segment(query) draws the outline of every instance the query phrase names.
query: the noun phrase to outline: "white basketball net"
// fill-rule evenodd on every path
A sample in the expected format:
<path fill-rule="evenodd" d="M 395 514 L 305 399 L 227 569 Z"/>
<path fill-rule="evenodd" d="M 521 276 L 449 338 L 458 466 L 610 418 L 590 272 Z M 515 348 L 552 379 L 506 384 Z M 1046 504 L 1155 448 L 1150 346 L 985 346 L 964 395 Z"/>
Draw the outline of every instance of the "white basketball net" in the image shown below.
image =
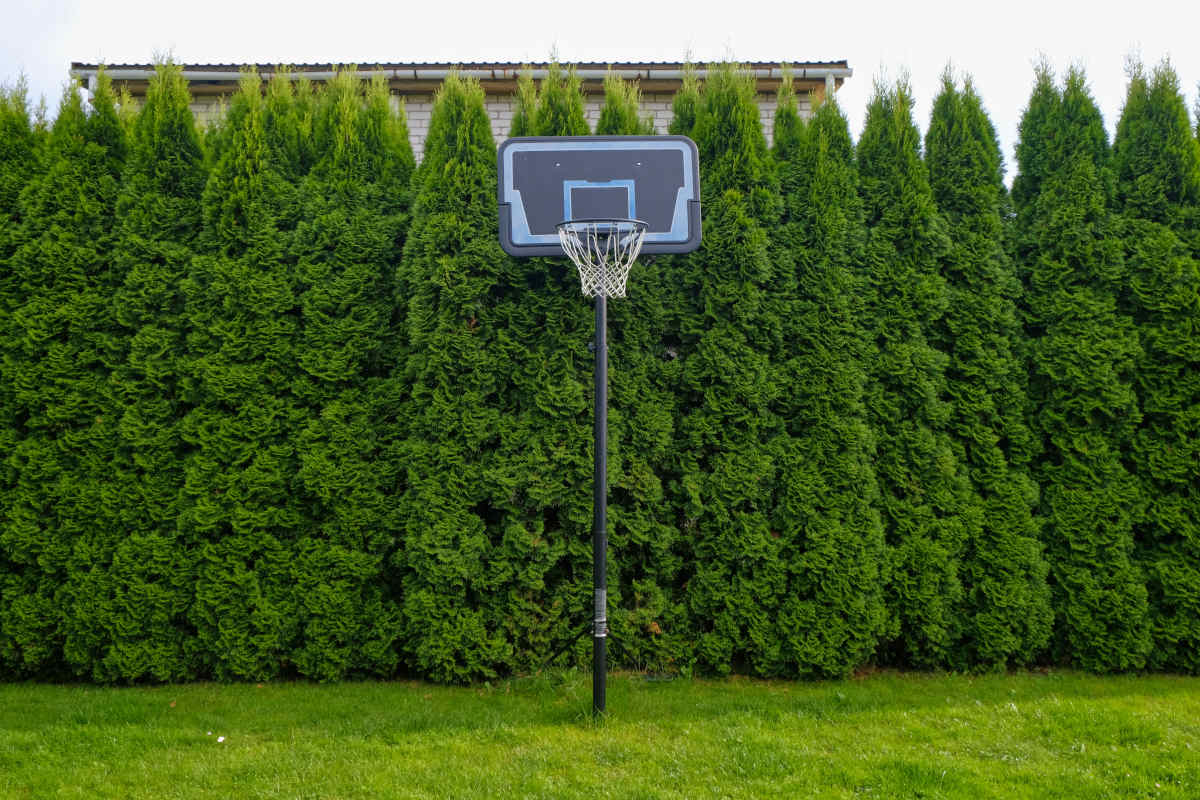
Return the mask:
<path fill-rule="evenodd" d="M 562 249 L 577 267 L 585 296 L 625 297 L 627 276 L 642 247 L 648 224 L 639 220 L 624 219 L 620 220 L 603 220 L 578 220 L 562 222 L 557 227 Z"/>

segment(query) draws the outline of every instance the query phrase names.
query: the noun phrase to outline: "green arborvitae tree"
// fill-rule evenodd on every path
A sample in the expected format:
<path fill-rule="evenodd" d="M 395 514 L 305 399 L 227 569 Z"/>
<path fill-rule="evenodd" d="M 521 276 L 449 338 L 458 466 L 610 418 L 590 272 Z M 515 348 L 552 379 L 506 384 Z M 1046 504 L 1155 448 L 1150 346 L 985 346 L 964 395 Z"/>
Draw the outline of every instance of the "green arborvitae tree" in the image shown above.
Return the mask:
<path fill-rule="evenodd" d="M 680 414 L 678 391 L 679 321 L 686 312 L 676 281 L 686 273 L 687 256 L 640 258 L 630 273 L 627 298 L 608 304 L 610 342 L 609 497 L 610 543 L 610 658 L 634 668 L 672 671 L 696 663 L 694 628 L 682 585 L 687 579 L 684 572 L 691 548 L 690 533 L 679 528 L 678 489 L 669 488 L 672 481 L 678 484 L 677 424 Z M 671 135 L 691 135 L 702 96 L 695 66 L 686 63 L 682 85 L 673 102 L 674 115 L 668 131 Z M 625 112 L 626 127 L 616 133 L 636 134 L 633 111 Z"/>
<path fill-rule="evenodd" d="M 663 579 L 656 582 L 660 588 L 633 586 L 636 600 L 641 600 L 648 612 L 641 622 L 651 632 L 658 647 L 656 655 L 640 659 L 641 653 L 633 654 L 633 665 L 645 664 L 669 670 L 696 663 L 691 615 L 687 607 L 686 593 L 679 588 L 686 579 L 684 568 L 691 549 L 690 534 L 677 524 L 680 516 L 674 507 L 679 499 L 676 422 L 680 417 L 678 359 L 681 340 L 678 332 L 682 313 L 680 287 L 672 283 L 686 273 L 688 256 L 664 256 L 653 259 L 642 259 L 630 276 L 629 315 L 652 326 L 644 346 L 651 359 L 649 377 L 653 392 L 646 397 L 658 397 L 660 417 L 642 424 L 648 453 L 658 455 L 642 484 L 662 493 L 662 506 L 668 515 L 662 533 L 647 542 L 654 547 L 650 562 L 662 568 Z M 696 67 L 689 62 L 684 66 L 681 86 L 673 98 L 673 118 L 667 129 L 670 135 L 692 135 L 702 95 Z M 609 352 L 615 363 L 626 351 L 624 347 Z M 622 304 L 609 306 L 616 316 L 622 313 Z M 613 630 L 617 630 L 619 612 L 614 612 Z M 625 375 L 626 367 L 612 372 L 615 376 Z"/>
<path fill-rule="evenodd" d="M 516 91 L 513 101 L 514 105 L 513 114 L 509 136 L 514 137 L 534 135 L 534 118 L 536 114 L 538 97 L 536 85 L 533 80 L 531 67 L 525 65 L 518 76 Z"/>
<path fill-rule="evenodd" d="M 671 501 L 682 536 L 684 600 L 695 647 L 690 657 L 700 669 L 722 673 L 745 668 L 764 675 L 787 671 L 787 658 L 778 634 L 778 607 L 788 582 L 780 551 L 789 544 L 773 529 L 770 504 L 778 475 L 770 447 L 783 428 L 773 406 L 783 391 L 779 363 L 783 352 L 784 318 L 795 279 L 772 258 L 767 233 L 777 222 L 780 208 L 778 182 L 759 119 L 753 78 L 737 65 L 712 65 L 692 134 L 700 152 L 705 234 L 701 249 L 669 266 L 664 376 L 675 395 L 680 416 L 669 479 Z"/>
<path fill-rule="evenodd" d="M 968 663 L 989 669 L 1028 663 L 1038 655 L 1049 639 L 1052 617 L 1046 567 L 1040 539 L 1040 520 L 1033 514 L 1039 493 L 1028 469 L 1037 449 L 1026 421 L 1027 378 L 1018 348 L 1021 330 L 1015 306 L 1021 287 L 1005 247 L 1003 221 L 1005 197 L 1002 157 L 995 131 L 969 79 L 960 91 L 948 69 L 932 112 L 925 153 L 933 195 L 952 232 L 952 245 L 942 271 L 947 283 L 948 307 L 932 339 L 950 357 L 946 379 L 957 458 L 967 467 L 972 484 L 984 504 L 983 524 L 966 543 L 960 575 L 964 585 L 966 654 Z"/>
<path fill-rule="evenodd" d="M 197 675 L 195 633 L 187 619 L 195 585 L 196 543 L 180 532 L 177 524 L 181 509 L 184 459 L 188 448 L 179 426 L 186 411 L 186 326 L 182 290 L 200 226 L 200 201 L 205 174 L 186 83 L 179 65 L 159 63 L 134 127 L 117 207 L 118 229 L 114 249 L 112 311 L 117 326 L 105 340 L 106 362 L 111 371 L 105 394 L 106 408 L 118 423 L 119 437 L 97 513 L 109 522 L 90 541 L 91 569 L 79 592 L 89 606 L 81 616 L 94 627 L 78 634 L 96 654 L 92 672 L 98 680 L 181 680 Z"/>
<path fill-rule="evenodd" d="M 68 664 L 78 673 L 90 671 L 89 653 L 78 638 L 78 575 L 91 567 L 89 541 L 104 521 L 95 516 L 114 443 L 115 426 L 102 403 L 107 375 L 97 340 L 112 328 L 108 301 L 112 291 L 109 261 L 115 205 L 125 144 L 108 75 L 101 69 L 90 117 L 86 115 L 77 84 L 66 89 L 46 149 L 46 168 L 22 195 L 22 241 L 10 261 L 22 295 L 12 314 L 13 349 L 5 354 L 3 372 L 13 380 L 16 440 L 6 454 L 16 480 L 0 538 L 7 558 L 14 567 L 0 589 L 0 660 L 34 676 L 63 674 Z"/>
<path fill-rule="evenodd" d="M 413 180 L 416 164 L 409 133 L 404 102 L 398 98 L 394 104 L 386 78 L 376 73 L 367 87 L 362 129 L 362 144 L 371 157 L 366 166 L 374 181 L 374 215 L 380 218 L 383 228 L 390 237 L 391 265 L 383 269 L 389 296 L 394 296 L 395 266 L 401 259 L 408 230 L 410 226 L 413 195 Z M 394 365 L 401 359 L 403 310 L 393 302 L 379 360 L 372 366 L 370 374 L 390 381 Z M 394 428 L 388 436 L 394 438 L 397 432 Z"/>
<path fill-rule="evenodd" d="M 600 135 L 654 135 L 653 119 L 648 116 L 643 116 L 641 110 L 641 94 L 637 85 L 623 80 L 617 75 L 610 72 L 604 78 L 604 92 L 605 100 L 598 119 L 595 134 Z"/>
<path fill-rule="evenodd" d="M 398 616 L 386 564 L 401 533 L 394 504 L 398 465 L 390 455 L 397 437 L 395 414 L 402 390 L 389 377 L 398 348 L 393 292 L 394 265 L 399 261 L 406 229 L 410 180 L 414 161 L 403 114 L 392 110 L 385 81 L 376 80 L 365 90 L 355 70 L 343 70 L 324 87 L 313 119 L 315 164 L 301 186 L 302 218 L 293 238 L 300 321 L 293 349 L 298 375 L 292 386 L 307 422 L 296 438 L 304 503 L 312 505 L 311 524 L 301 531 L 291 558 L 301 643 L 290 659 L 303 675 L 326 680 L 362 672 L 389 674 L 395 668 Z"/>
<path fill-rule="evenodd" d="M 495 311 L 506 330 L 510 366 L 505 393 L 513 394 L 515 407 L 507 421 L 503 454 L 494 476 L 510 487 L 512 507 L 521 510 L 505 522 L 517 542 L 531 542 L 533 567 L 528 580 L 540 580 L 545 587 L 524 597 L 523 616 L 506 624 L 519 626 L 512 637 L 525 669 L 535 665 L 576 634 L 591 617 L 591 529 L 592 511 L 591 360 L 586 346 L 594 332 L 589 303 L 582 297 L 574 268 L 564 259 L 536 258 L 516 261 L 499 292 L 502 300 Z M 563 136 L 588 134 L 579 77 L 552 63 L 538 94 L 531 135 Z M 574 654 L 582 660 L 584 652 L 582 641 Z M 610 592 L 610 604 L 618 602 Z"/>
<path fill-rule="evenodd" d="M 672 103 L 673 117 L 668 129 L 669 134 L 692 136 L 702 99 L 701 85 L 694 65 L 688 63 L 684 65 L 681 86 L 674 96 Z"/>
<path fill-rule="evenodd" d="M 12 453 L 17 441 L 15 385 L 12 372 L 6 363 L 17 352 L 19 332 L 11 329 L 11 315 L 21 299 L 20 283 L 10 260 L 20 239 L 21 225 L 20 195 L 31 176 L 35 163 L 36 135 L 30 121 L 26 84 L 23 78 L 15 87 L 0 86 L 0 368 L 0 439 L 0 537 L 5 537 L 17 474 L 7 454 Z M 13 593 L 19 594 L 19 576 L 23 569 L 14 559 L 5 538 L 0 538 L 0 620 L 7 616 Z M 19 665 L 20 660 L 7 644 L 0 652 L 0 676 Z M 9 580 L 18 582 L 9 588 Z"/>
<path fill-rule="evenodd" d="M 784 213 L 773 237 L 785 249 L 796 274 L 796 298 L 785 322 L 784 390 L 775 403 L 788 435 L 776 439 L 780 475 L 772 522 L 784 545 L 780 553 L 788 578 L 777 621 L 787 672 L 806 676 L 841 677 L 871 659 L 885 618 L 880 580 L 884 533 L 876 505 L 878 494 L 873 465 L 875 439 L 866 421 L 864 401 L 868 350 L 862 325 L 861 278 L 857 271 L 862 259 L 865 234 L 853 147 L 846 119 L 832 98 L 819 105 L 807 125 L 799 118 L 790 79 L 785 79 L 776 113 L 773 149 L 779 168 Z"/>
<path fill-rule="evenodd" d="M 293 264 L 288 260 L 289 220 L 295 221 L 296 190 L 284 177 L 296 164 L 286 159 L 287 149 L 272 150 L 268 141 L 296 141 L 296 122 L 277 83 L 264 102 L 259 76 L 247 72 L 231 102 L 225 123 L 227 143 L 208 180 L 203 196 L 202 254 L 194 258 L 184 289 L 189 330 L 190 409 L 184 421 L 184 436 L 192 446 L 185 465 L 185 504 L 179 525 L 198 545 L 195 600 L 188 617 L 196 630 L 204 672 L 220 679 L 267 679 L 279 674 L 297 643 L 297 613 L 291 571 L 296 534 L 310 522 L 296 492 L 297 459 L 295 437 L 303 416 L 290 387 L 295 378 L 293 347 L 298 329 Z M 276 112 L 268 118 L 268 102 Z"/>
<path fill-rule="evenodd" d="M 670 457 L 675 400 L 659 380 L 665 296 L 669 295 L 662 260 L 642 258 L 629 276 L 627 297 L 608 302 L 610 379 L 609 414 L 609 506 L 611 558 L 609 563 L 611 656 L 614 662 L 641 669 L 667 670 L 676 668 L 690 648 L 684 608 L 674 589 L 680 566 L 679 533 L 664 505 L 664 489 L 661 478 Z M 605 79 L 605 104 L 596 128 L 599 135 L 653 135 L 653 119 L 642 116 L 639 89 L 610 74 Z"/>
<path fill-rule="evenodd" d="M 1133 468 L 1141 488 L 1147 513 L 1135 526 L 1136 557 L 1147 579 L 1152 645 L 1148 663 L 1155 668 L 1200 673 L 1200 144 L 1193 138 L 1177 75 L 1169 63 L 1163 63 L 1147 76 L 1139 65 L 1134 66 L 1114 145 L 1113 162 L 1128 278 L 1123 287 L 1122 309 L 1133 318 L 1144 353 L 1135 366 L 1134 381 L 1143 420 L 1133 439 Z"/>
<path fill-rule="evenodd" d="M 1070 70 L 1061 92 L 1045 66 L 1039 68 L 1017 151 L 1022 193 L 1014 192 L 1018 226 L 1016 236 L 1027 282 L 1024 312 L 1031 361 L 1030 400 L 1043 451 L 1034 473 L 1041 487 L 1041 504 L 1055 618 L 1054 657 L 1093 671 L 1136 669 L 1144 665 L 1149 643 L 1146 587 L 1133 559 L 1133 526 L 1142 503 L 1139 488 L 1123 462 L 1139 417 L 1131 373 L 1142 352 L 1131 320 L 1117 308 L 1116 292 L 1126 279 L 1120 244 L 1108 205 L 1112 184 L 1104 125 L 1080 70 Z M 1031 135 L 1044 138 L 1043 142 L 1026 142 Z"/>
<path fill-rule="evenodd" d="M 395 247 L 400 251 L 409 226 L 412 198 L 412 179 L 415 168 L 415 160 L 410 140 L 405 107 L 402 101 L 394 108 L 386 77 L 376 73 L 366 87 L 361 139 L 363 147 L 368 155 L 365 165 L 373 179 L 379 196 L 379 213 L 388 220 Z"/>
<path fill-rule="evenodd" d="M 877 435 L 877 474 L 889 555 L 884 581 L 889 614 L 885 660 L 925 667 L 956 665 L 961 661 L 959 647 L 962 630 L 962 590 L 959 566 L 965 544 L 978 537 L 982 507 L 955 455 L 949 429 L 953 408 L 947 399 L 946 356 L 931 340 L 947 310 L 946 282 L 940 271 L 949 253 L 950 239 L 945 221 L 937 211 L 919 150 L 920 137 L 912 118 L 912 100 L 907 83 L 901 80 L 895 87 L 876 86 L 858 148 L 862 196 L 868 230 L 865 258 L 870 339 L 876 351 L 867 391 L 868 418 Z"/>
<path fill-rule="evenodd" d="M 505 325 L 503 291 L 513 268 L 494 235 L 496 151 L 480 83 L 451 72 L 436 95 L 424 156 L 416 177 L 413 223 L 406 246 L 397 304 L 406 309 L 407 357 L 396 373 L 409 388 L 403 414 L 406 441 L 401 451 L 408 482 L 400 504 L 405 534 L 395 565 L 402 575 L 402 651 L 414 672 L 441 682 L 459 682 L 492 677 L 511 668 L 517 646 L 526 646 L 519 635 L 543 590 L 550 549 L 521 524 L 511 500 L 514 483 L 496 467 L 504 462 L 515 406 L 509 376 L 511 347 Z"/>
<path fill-rule="evenodd" d="M 41 137 L 31 121 L 26 80 L 23 76 L 13 87 L 0 86 L 0 347 L 16 346 L 15 338 L 19 333 L 8 329 L 10 315 L 22 296 L 19 281 L 10 263 L 11 256 L 21 240 L 22 226 L 21 194 L 36 172 Z M 13 418 L 13 384 L 7 372 L 0 372 L 0 453 L 11 453 L 16 422 Z M 14 479 L 0 456 L 0 522 L 5 510 L 4 492 Z"/>
<path fill-rule="evenodd" d="M 270 170 L 282 184 L 278 190 L 284 194 L 272 206 L 277 218 L 275 223 L 280 230 L 287 233 L 289 256 L 292 261 L 291 242 L 303 212 L 303 205 L 300 201 L 299 189 L 314 164 L 315 154 L 313 131 L 316 102 L 315 90 L 311 81 L 302 76 L 297 80 L 286 70 L 278 68 L 269 81 L 266 89 L 262 125 Z"/>

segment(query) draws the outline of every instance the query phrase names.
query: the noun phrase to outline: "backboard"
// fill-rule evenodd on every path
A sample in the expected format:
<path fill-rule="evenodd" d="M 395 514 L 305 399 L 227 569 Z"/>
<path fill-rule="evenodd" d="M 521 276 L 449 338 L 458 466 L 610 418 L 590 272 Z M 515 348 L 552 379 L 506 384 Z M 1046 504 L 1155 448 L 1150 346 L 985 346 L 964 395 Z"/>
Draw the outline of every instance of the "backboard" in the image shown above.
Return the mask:
<path fill-rule="evenodd" d="M 522 137 L 506 139 L 498 149 L 499 237 L 504 252 L 517 257 L 564 255 L 556 226 L 562 221 L 592 219 L 639 219 L 648 223 L 641 254 L 684 253 L 697 249 L 701 239 L 700 197 L 698 159 L 696 145 L 685 136 L 595 136 L 591 137 Z"/>

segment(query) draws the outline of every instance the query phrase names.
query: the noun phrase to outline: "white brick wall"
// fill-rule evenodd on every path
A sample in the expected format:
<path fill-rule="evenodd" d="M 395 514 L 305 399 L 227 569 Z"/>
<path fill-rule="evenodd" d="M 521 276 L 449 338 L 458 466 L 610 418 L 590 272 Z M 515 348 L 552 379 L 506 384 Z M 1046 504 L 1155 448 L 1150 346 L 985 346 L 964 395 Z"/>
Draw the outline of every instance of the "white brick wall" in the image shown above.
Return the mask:
<path fill-rule="evenodd" d="M 224 115 L 227 106 L 222 98 L 213 98 L 190 103 L 189 108 L 192 112 L 199 127 L 205 127 L 216 122 Z"/>
<path fill-rule="evenodd" d="M 643 96 L 642 109 L 644 115 L 649 114 L 653 119 L 656 133 L 666 134 L 673 116 L 672 106 L 673 94 L 648 94 Z M 486 102 L 497 145 L 507 137 L 511 125 L 513 101 L 510 97 L 488 96 Z M 776 101 L 775 94 L 759 94 L 758 101 L 763 129 L 769 145 L 773 139 L 772 132 Z M 604 97 L 592 94 L 585 99 L 585 117 L 593 130 L 599 119 Z M 811 115 L 811 104 L 808 96 L 803 94 L 797 97 L 800 114 L 806 118 Z M 414 128 L 410 118 L 410 131 Z M 417 140 L 414 132 L 414 148 Z"/>

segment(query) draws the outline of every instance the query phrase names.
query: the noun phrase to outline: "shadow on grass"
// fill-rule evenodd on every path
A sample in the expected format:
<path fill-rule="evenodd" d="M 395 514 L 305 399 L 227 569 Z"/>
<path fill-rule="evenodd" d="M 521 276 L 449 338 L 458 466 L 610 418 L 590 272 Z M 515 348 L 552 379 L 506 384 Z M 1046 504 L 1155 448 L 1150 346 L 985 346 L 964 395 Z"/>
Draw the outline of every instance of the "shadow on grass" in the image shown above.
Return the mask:
<path fill-rule="evenodd" d="M 734 713 L 771 719 L 783 715 L 800 715 L 820 720 L 872 713 L 942 711 L 959 706 L 1003 706 L 1045 702 L 1049 700 L 1094 702 L 1101 699 L 1150 698 L 1165 702 L 1174 696 L 1200 699 L 1200 679 L 1174 676 L 1098 676 L 1067 672 L 1046 671 L 973 676 L 920 673 L 877 672 L 865 678 L 836 681 L 804 682 L 772 681 L 742 678 L 682 680 L 658 684 L 635 676 L 626 676 L 624 687 L 608 705 L 616 709 L 625 694 L 639 701 L 629 711 L 642 706 L 657 719 L 710 717 Z"/>

